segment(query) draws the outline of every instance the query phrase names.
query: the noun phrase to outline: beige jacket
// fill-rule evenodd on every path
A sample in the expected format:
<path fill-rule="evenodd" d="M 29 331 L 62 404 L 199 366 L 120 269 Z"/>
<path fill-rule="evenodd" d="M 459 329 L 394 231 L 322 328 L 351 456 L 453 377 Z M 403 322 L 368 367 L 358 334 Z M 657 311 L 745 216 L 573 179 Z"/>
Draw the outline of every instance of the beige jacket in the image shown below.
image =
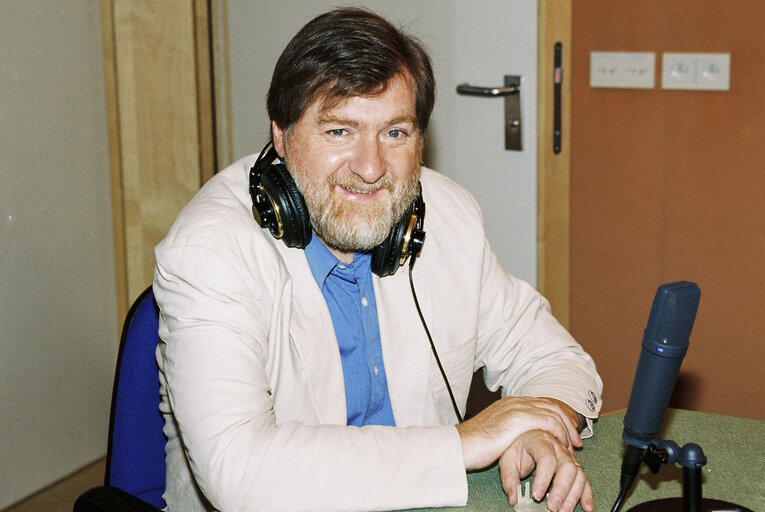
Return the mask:
<path fill-rule="evenodd" d="M 396 427 L 347 427 L 341 360 L 329 312 L 302 250 L 288 248 L 254 223 L 248 191 L 248 174 L 254 155 L 233 164 L 211 179 L 181 213 L 165 239 L 156 248 L 155 294 L 161 310 L 158 355 L 167 447 L 168 479 L 165 497 L 171 511 L 206 510 L 196 485 L 214 507 L 222 511 L 337 510 L 378 510 L 432 506 L 464 505 L 467 499 L 467 486 L 455 416 L 412 299 L 406 266 L 388 278 L 373 277 L 384 361 Z M 422 171 L 426 240 L 413 272 L 418 300 L 463 413 L 473 371 L 482 367 L 489 389 L 503 388 L 504 395 L 556 396 L 590 419 L 598 414 L 602 384 L 590 358 L 550 314 L 548 304 L 531 286 L 503 272 L 485 238 L 479 208 L 470 195 L 452 181 L 426 168 Z"/>

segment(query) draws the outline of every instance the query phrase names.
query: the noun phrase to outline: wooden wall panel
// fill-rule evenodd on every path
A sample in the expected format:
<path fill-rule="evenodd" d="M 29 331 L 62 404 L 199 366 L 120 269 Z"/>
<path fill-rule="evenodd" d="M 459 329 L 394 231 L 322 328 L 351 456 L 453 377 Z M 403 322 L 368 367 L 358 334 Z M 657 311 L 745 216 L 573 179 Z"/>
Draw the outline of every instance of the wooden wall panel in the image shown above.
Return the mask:
<path fill-rule="evenodd" d="M 762 310 L 765 275 L 765 145 L 758 140 L 765 131 L 765 96 L 762 92 L 765 12 L 760 0 L 741 0 L 727 5 L 710 0 L 649 1 L 633 3 L 594 0 L 575 3 L 573 14 L 573 77 L 571 189 L 571 331 L 591 352 L 605 381 L 604 410 L 626 407 L 651 302 L 658 284 L 683 279 L 697 282 L 703 291 L 699 312 L 672 404 L 686 408 L 765 419 L 764 353 L 765 319 Z M 665 52 L 731 53 L 731 79 L 729 92 L 660 90 L 661 54 Z M 652 90 L 593 89 L 588 86 L 590 51 L 651 51 L 657 54 L 657 88 Z"/>
<path fill-rule="evenodd" d="M 537 287 L 550 302 L 553 314 L 566 328 L 570 328 L 570 223 L 570 159 L 571 149 L 570 114 L 571 102 L 569 73 L 571 62 L 571 0 L 539 1 L 538 90 L 538 138 L 537 142 L 538 166 L 537 283 Z M 556 154 L 553 149 L 554 119 L 554 49 L 557 42 L 562 44 L 561 123 L 561 151 Z"/>
<path fill-rule="evenodd" d="M 111 53 L 106 55 L 107 71 L 111 66 L 114 77 L 109 93 L 112 98 L 112 133 L 117 132 L 112 144 L 114 178 L 117 183 L 114 195 L 116 217 L 121 215 L 122 239 L 117 241 L 117 263 L 125 277 L 121 301 L 129 304 L 152 280 L 154 264 L 153 248 L 164 236 L 178 213 L 215 169 L 215 158 L 207 1 L 167 0 L 160 2 L 149 0 L 103 1 L 105 34 L 112 36 Z"/>

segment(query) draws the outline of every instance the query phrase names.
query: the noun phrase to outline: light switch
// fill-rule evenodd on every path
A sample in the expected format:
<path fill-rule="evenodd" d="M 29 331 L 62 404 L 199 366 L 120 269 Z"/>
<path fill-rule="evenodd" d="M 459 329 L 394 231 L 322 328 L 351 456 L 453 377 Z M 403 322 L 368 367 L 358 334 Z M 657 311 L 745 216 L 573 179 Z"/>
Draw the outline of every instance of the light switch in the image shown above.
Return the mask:
<path fill-rule="evenodd" d="M 621 88 L 653 89 L 655 81 L 655 54 L 651 52 L 591 52 L 590 67 L 590 87 Z"/>
<path fill-rule="evenodd" d="M 711 90 L 725 91 L 729 90 L 730 68 L 730 54 L 726 53 L 707 54 L 697 53 L 664 53 L 662 60 L 662 89 Z"/>

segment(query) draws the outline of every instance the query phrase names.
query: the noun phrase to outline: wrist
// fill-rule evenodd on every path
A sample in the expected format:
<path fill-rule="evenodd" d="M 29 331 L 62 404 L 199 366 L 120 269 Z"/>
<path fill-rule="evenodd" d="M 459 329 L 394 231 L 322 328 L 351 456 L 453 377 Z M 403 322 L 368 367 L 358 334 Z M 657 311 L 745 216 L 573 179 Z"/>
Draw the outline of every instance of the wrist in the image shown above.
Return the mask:
<path fill-rule="evenodd" d="M 487 460 L 485 447 L 486 443 L 481 440 L 476 429 L 472 428 L 464 422 L 456 425 L 456 427 L 460 440 L 462 449 L 463 461 L 466 471 L 481 469 L 491 464 L 494 460 Z"/>
<path fill-rule="evenodd" d="M 582 432 L 587 425 L 586 418 L 580 413 L 575 410 L 569 405 L 563 401 L 556 399 L 552 399 L 557 402 L 567 418 L 571 421 L 571 424 L 575 426 L 577 432 Z"/>

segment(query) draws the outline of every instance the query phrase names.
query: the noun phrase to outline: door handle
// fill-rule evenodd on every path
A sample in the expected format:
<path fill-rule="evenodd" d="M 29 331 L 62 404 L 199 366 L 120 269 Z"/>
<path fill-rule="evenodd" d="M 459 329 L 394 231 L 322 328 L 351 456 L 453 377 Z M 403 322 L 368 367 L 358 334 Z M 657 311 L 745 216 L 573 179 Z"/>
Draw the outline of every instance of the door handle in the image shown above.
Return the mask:
<path fill-rule="evenodd" d="M 456 89 L 457 94 L 465 95 L 487 97 L 504 97 L 505 117 L 504 123 L 505 133 L 505 150 L 522 150 L 521 129 L 521 110 L 520 103 L 521 77 L 516 75 L 504 75 L 504 85 L 501 87 L 484 87 L 471 85 L 467 83 L 459 84 Z"/>
<path fill-rule="evenodd" d="M 467 83 L 464 83 L 457 86 L 457 93 L 465 95 L 490 96 L 505 96 L 518 93 L 520 89 L 514 85 L 507 87 L 488 87 L 474 86 Z"/>
<path fill-rule="evenodd" d="M 561 124 L 562 96 L 562 82 L 563 78 L 562 61 L 562 42 L 557 42 L 554 47 L 553 93 L 554 101 L 553 128 L 553 150 L 555 154 L 559 154 L 562 149 L 562 129 Z"/>

